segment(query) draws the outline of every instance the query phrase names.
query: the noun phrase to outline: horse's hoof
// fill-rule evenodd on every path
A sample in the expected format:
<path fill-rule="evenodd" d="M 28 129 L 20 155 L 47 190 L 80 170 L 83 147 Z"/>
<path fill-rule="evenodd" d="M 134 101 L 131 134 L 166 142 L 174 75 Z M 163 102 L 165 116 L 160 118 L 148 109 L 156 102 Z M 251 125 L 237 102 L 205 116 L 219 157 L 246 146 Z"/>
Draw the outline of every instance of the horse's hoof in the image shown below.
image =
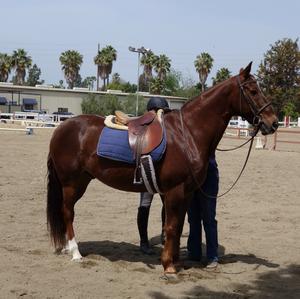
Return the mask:
<path fill-rule="evenodd" d="M 73 257 L 71 261 L 76 262 L 82 262 L 83 260 L 83 258 L 81 257 Z"/>
<path fill-rule="evenodd" d="M 69 254 L 70 252 L 71 251 L 67 248 L 62 248 L 64 249 L 61 249 L 60 253 L 63 254 Z"/>

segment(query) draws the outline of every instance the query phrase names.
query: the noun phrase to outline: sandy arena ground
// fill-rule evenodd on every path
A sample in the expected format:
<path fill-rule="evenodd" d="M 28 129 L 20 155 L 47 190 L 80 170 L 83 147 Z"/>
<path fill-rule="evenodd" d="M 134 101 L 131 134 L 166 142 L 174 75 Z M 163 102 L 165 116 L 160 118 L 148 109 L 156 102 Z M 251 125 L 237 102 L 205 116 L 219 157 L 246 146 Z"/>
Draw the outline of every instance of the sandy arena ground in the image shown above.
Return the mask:
<path fill-rule="evenodd" d="M 186 260 L 186 246 L 188 227 L 186 223 L 181 241 L 182 258 L 185 267 L 179 272 L 178 281 L 171 283 L 160 279 L 162 272 L 160 261 L 161 246 L 159 244 L 161 203 L 156 195 L 151 209 L 149 233 L 156 255 L 146 256 L 139 252 L 139 242 L 136 224 L 136 215 L 138 203 L 138 194 L 122 192 L 110 188 L 97 181 L 92 182 L 84 196 L 76 206 L 75 228 L 80 250 L 85 257 L 82 263 L 71 262 L 69 255 L 56 255 L 50 243 L 46 228 L 46 161 L 49 141 L 53 130 L 36 130 L 34 135 L 28 136 L 21 132 L 0 132 L 0 298 L 155 298 L 159 299 L 180 298 L 300 298 L 300 151 L 286 151 L 253 150 L 251 157 L 245 172 L 238 184 L 230 194 L 218 200 L 218 212 L 219 236 L 221 263 L 216 271 L 208 271 L 199 264 Z M 240 171 L 246 155 L 246 148 L 233 152 L 217 153 L 221 179 L 221 192 L 227 189 Z M 224 138 L 221 145 L 225 147 L 238 142 Z"/>

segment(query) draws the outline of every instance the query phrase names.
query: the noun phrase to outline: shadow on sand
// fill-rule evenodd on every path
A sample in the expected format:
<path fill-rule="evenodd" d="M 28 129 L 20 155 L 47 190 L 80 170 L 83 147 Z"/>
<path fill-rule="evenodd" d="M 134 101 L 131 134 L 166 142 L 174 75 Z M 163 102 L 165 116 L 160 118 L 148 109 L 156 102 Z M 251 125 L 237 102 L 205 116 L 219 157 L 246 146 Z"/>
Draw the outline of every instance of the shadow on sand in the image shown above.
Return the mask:
<path fill-rule="evenodd" d="M 152 247 L 154 252 L 152 255 L 146 255 L 141 252 L 139 246 L 130 243 L 124 242 L 116 242 L 108 240 L 101 241 L 95 241 L 81 242 L 78 244 L 81 254 L 85 257 L 93 256 L 104 257 L 113 262 L 116 261 L 139 262 L 152 265 L 161 265 L 160 256 L 162 247 L 157 245 Z"/>
<path fill-rule="evenodd" d="M 197 298 L 210 299 L 214 298 L 247 299 L 264 299 L 268 298 L 277 299 L 287 298 L 292 299 L 296 299 L 300 298 L 300 264 L 292 264 L 285 268 L 275 270 L 271 270 L 265 273 L 258 274 L 256 279 L 248 284 L 235 283 L 232 290 L 227 292 L 219 291 L 221 292 L 209 290 L 199 285 L 186 292 L 182 293 L 182 295 L 177 298 Z M 170 299 L 172 298 L 162 292 L 149 292 L 148 295 L 150 298 L 161 299 Z M 202 284 L 200 280 L 198 284 Z"/>
<path fill-rule="evenodd" d="M 157 265 L 161 265 L 160 257 L 163 246 L 159 244 L 158 240 L 159 236 L 158 236 L 151 239 L 153 251 L 153 255 L 146 255 L 141 252 L 139 246 L 137 245 L 125 242 L 116 242 L 108 240 L 82 242 L 78 243 L 81 254 L 85 257 L 93 256 L 106 258 L 111 261 L 141 262 L 146 264 Z M 279 267 L 279 264 L 272 263 L 265 259 L 257 257 L 253 254 L 225 254 L 225 249 L 223 246 L 219 245 L 220 264 L 227 264 L 241 262 L 245 264 L 262 265 L 269 268 L 275 268 Z M 187 254 L 186 247 L 182 246 L 180 255 L 184 265 L 183 269 L 196 268 L 202 268 L 204 265 L 197 261 L 191 261 L 187 259 Z M 205 247 L 203 244 L 202 252 L 205 252 Z"/>

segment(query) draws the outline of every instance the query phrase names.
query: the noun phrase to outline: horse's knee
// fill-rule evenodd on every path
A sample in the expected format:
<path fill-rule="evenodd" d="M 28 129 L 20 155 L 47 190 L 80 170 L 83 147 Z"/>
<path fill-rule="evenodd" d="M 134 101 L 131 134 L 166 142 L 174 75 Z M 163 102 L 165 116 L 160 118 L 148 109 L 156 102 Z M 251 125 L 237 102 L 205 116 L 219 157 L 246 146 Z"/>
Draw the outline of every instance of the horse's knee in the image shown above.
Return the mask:
<path fill-rule="evenodd" d="M 165 234 L 168 239 L 173 238 L 175 238 L 177 234 L 176 235 L 176 230 L 174 226 L 165 224 L 164 230 Z"/>

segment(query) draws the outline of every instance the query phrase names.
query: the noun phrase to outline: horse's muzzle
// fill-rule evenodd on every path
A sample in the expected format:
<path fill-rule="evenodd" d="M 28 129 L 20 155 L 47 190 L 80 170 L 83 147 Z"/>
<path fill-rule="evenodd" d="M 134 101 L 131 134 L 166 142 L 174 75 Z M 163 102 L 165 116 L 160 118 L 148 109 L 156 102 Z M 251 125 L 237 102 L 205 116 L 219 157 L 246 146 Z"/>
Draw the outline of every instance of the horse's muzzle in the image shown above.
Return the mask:
<path fill-rule="evenodd" d="M 275 121 L 270 125 L 267 125 L 266 123 L 262 121 L 260 124 L 260 128 L 262 135 L 265 135 L 272 134 L 278 129 L 279 125 L 278 121 L 277 120 Z"/>

